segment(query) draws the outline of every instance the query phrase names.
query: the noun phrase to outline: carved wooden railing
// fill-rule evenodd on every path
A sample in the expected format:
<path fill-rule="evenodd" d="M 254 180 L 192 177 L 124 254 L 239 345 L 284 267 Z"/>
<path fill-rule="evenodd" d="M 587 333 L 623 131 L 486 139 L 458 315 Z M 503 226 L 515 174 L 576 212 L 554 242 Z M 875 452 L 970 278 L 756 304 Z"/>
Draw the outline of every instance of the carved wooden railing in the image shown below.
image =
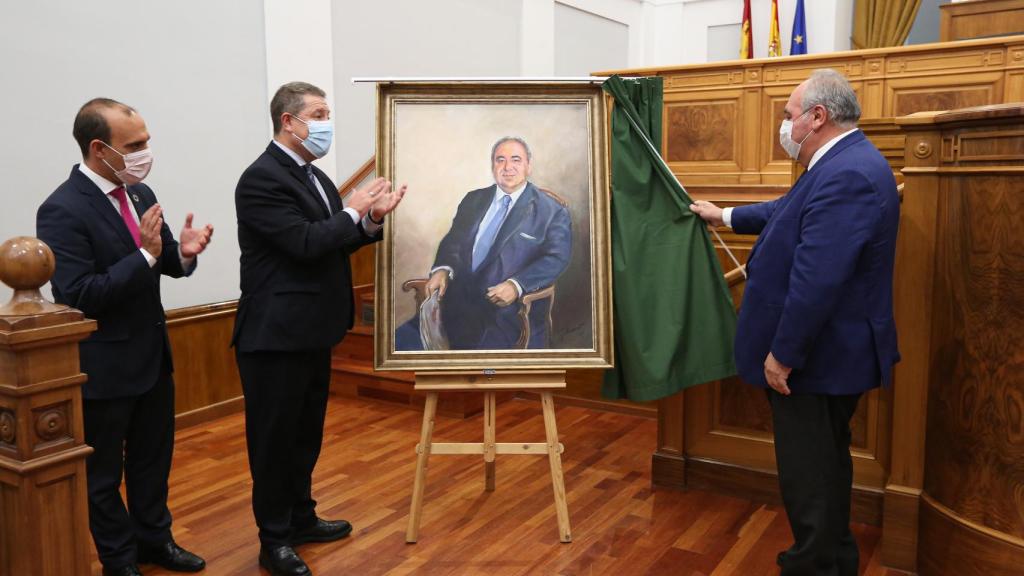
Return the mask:
<path fill-rule="evenodd" d="M 91 573 L 89 542 L 85 460 L 92 449 L 85 444 L 82 420 L 81 384 L 87 379 L 80 371 L 78 342 L 95 330 L 96 321 L 85 319 L 80 311 L 44 300 L 38 289 L 50 279 L 55 267 L 54 255 L 44 243 L 31 237 L 17 237 L 0 245 L 0 280 L 15 290 L 10 303 L 0 307 L 0 574 L 30 574 L 44 576 L 85 576 Z"/>

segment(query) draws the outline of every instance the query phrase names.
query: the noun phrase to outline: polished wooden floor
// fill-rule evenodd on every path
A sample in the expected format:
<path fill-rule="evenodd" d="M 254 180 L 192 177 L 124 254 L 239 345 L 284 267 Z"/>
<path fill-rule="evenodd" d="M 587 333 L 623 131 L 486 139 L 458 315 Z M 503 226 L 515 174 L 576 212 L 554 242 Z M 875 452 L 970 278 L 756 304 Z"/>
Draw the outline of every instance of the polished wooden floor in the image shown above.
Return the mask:
<path fill-rule="evenodd" d="M 650 456 L 655 446 L 656 425 L 653 420 L 574 407 L 557 409 L 573 537 L 572 544 L 559 543 L 546 457 L 499 456 L 496 492 L 483 492 L 483 463 L 475 456 L 434 456 L 431 461 L 419 544 L 409 545 L 404 541 L 421 414 L 408 408 L 331 396 L 323 451 L 315 476 L 314 494 L 322 517 L 348 519 L 356 526 L 352 537 L 336 543 L 304 545 L 298 550 L 317 575 L 679 575 L 775 575 L 775 553 L 791 544 L 783 510 L 713 493 L 652 490 L 650 486 Z M 207 575 L 259 574 L 256 530 L 249 505 L 250 485 L 241 413 L 179 431 L 171 480 L 170 502 L 177 542 L 208 559 Z M 515 400 L 498 405 L 498 442 L 543 441 L 543 422 L 539 402 Z M 879 528 L 856 524 L 855 530 L 862 552 L 862 573 L 874 576 L 898 573 L 879 566 Z M 482 417 L 466 420 L 438 417 L 434 441 L 480 441 Z M 143 564 L 145 574 L 171 574 Z"/>

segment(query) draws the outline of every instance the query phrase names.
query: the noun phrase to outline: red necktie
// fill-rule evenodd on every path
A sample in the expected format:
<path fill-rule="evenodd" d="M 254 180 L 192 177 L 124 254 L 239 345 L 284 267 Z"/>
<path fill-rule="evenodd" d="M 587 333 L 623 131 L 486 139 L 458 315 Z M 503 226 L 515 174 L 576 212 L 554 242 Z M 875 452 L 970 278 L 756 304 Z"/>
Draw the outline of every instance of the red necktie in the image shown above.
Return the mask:
<path fill-rule="evenodd" d="M 131 212 L 126 196 L 126 192 L 124 186 L 120 186 L 109 194 L 118 200 L 119 206 L 120 214 L 131 235 L 134 240 L 137 247 L 141 247 L 141 242 L 139 228 L 134 216 Z"/>

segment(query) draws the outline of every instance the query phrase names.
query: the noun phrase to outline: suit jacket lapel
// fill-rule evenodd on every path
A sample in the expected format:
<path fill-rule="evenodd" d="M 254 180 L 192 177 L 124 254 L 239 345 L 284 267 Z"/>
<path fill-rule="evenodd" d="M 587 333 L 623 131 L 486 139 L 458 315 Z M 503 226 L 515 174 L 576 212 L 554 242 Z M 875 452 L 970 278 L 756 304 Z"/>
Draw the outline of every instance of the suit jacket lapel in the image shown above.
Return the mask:
<path fill-rule="evenodd" d="M 132 202 L 134 209 L 140 223 L 142 215 L 152 206 L 144 194 L 134 187 L 127 187 L 126 191 L 128 199 Z"/>
<path fill-rule="evenodd" d="M 98 215 L 115 233 L 124 243 L 126 251 L 136 248 L 134 240 L 117 210 L 112 204 L 109 198 L 84 174 L 80 171 L 77 165 L 73 168 L 72 179 L 79 191 L 87 197 L 90 205 Z"/>
<path fill-rule="evenodd" d="M 490 250 L 480 265 L 480 270 L 499 254 L 503 247 L 517 231 L 527 214 L 536 209 L 534 205 L 537 193 L 532 184 L 527 184 L 522 194 L 513 207 L 503 223 Z"/>
<path fill-rule="evenodd" d="M 327 210 L 318 192 L 313 184 L 307 176 L 304 168 L 299 166 L 296 162 L 275 143 L 273 141 L 268 145 L 267 152 L 277 160 L 298 182 L 297 182 L 303 189 L 307 191 L 306 198 L 308 202 L 314 203 L 320 214 L 324 214 Z M 316 174 L 316 168 L 313 173 Z"/>

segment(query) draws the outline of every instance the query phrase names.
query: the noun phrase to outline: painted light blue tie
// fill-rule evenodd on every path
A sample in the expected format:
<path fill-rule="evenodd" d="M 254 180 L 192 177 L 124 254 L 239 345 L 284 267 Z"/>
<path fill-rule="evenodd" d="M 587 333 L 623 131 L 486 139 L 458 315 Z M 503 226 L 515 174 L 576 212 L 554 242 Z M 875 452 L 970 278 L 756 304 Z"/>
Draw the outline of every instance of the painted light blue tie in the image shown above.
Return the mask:
<path fill-rule="evenodd" d="M 511 202 L 511 196 L 506 194 L 501 197 L 501 204 L 491 220 L 480 237 L 473 251 L 472 258 L 472 268 L 474 272 L 486 257 L 490 250 L 494 242 L 504 220 L 508 213 Z"/>

